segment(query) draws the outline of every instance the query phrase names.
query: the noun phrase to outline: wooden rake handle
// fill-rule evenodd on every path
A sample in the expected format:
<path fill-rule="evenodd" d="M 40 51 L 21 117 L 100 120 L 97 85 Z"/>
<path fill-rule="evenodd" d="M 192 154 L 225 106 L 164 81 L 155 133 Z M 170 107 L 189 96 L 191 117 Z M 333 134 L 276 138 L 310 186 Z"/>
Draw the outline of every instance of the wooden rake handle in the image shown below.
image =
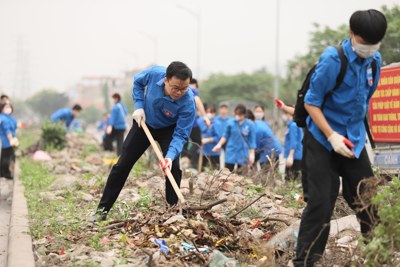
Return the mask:
<path fill-rule="evenodd" d="M 141 122 L 141 126 L 144 131 L 154 150 L 156 154 L 159 161 L 164 161 L 164 158 L 162 153 L 156 143 L 145 122 L 142 120 Z M 167 168 L 165 171 L 166 174 L 176 194 L 181 202 L 182 205 L 186 202 L 184 197 L 173 176 L 170 169 Z"/>

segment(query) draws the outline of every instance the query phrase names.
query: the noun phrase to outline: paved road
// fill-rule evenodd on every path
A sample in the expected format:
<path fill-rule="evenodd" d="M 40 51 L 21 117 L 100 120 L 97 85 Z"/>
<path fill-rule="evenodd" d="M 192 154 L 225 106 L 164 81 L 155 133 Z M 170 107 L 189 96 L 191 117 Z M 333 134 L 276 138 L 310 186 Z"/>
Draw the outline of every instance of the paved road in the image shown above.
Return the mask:
<path fill-rule="evenodd" d="M 12 205 L 8 204 L 6 200 L 0 200 L 0 267 L 6 267 L 7 265 L 7 252 L 8 242 L 9 226 L 10 222 L 11 206 Z"/>

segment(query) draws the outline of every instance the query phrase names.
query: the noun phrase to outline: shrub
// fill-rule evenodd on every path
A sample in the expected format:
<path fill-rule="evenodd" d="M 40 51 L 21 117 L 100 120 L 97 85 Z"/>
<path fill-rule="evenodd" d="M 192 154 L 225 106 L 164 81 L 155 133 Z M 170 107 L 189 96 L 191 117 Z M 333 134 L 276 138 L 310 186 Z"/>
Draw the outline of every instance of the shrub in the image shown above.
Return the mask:
<path fill-rule="evenodd" d="M 62 150 L 66 145 L 66 129 L 64 124 L 60 122 L 56 123 L 48 120 L 42 124 L 41 131 L 42 129 L 41 138 L 41 142 L 45 150 L 54 149 L 58 150 Z"/>
<path fill-rule="evenodd" d="M 380 222 L 376 227 L 373 232 L 372 240 L 368 242 L 363 251 L 365 258 L 365 266 L 399 266 L 400 261 L 399 257 L 400 245 L 400 182 L 398 178 L 394 178 L 392 182 L 387 185 L 380 187 L 377 195 L 373 198 L 372 203 L 378 207 L 378 214 L 380 218 Z"/>

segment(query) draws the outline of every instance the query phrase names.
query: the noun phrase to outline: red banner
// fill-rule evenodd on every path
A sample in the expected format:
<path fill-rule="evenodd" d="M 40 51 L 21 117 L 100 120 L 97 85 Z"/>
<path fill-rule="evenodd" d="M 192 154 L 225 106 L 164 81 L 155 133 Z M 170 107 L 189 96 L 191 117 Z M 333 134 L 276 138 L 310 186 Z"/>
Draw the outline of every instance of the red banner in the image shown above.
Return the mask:
<path fill-rule="evenodd" d="M 370 103 L 369 112 L 371 132 L 375 142 L 400 142 L 400 67 L 390 67 L 381 69 L 380 81 L 376 91 L 372 97 Z"/>

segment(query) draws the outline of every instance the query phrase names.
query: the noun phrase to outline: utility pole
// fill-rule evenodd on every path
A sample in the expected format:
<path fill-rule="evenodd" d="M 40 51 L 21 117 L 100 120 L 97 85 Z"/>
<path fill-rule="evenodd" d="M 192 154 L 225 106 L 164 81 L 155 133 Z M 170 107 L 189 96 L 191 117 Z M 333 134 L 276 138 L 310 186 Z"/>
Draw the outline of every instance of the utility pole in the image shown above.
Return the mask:
<path fill-rule="evenodd" d="M 196 76 L 199 80 L 200 79 L 201 71 L 201 36 L 202 38 L 201 31 L 201 23 L 202 25 L 201 17 L 201 13 L 193 10 L 181 5 L 178 5 L 177 7 L 185 11 L 194 17 L 196 21 L 197 25 L 197 47 L 196 58 L 197 63 L 196 72 Z"/>
<path fill-rule="evenodd" d="M 275 69 L 274 90 L 274 98 L 279 98 L 279 87 L 280 77 L 279 58 L 279 49 L 280 41 L 279 43 L 280 29 L 280 11 L 279 0 L 276 0 L 276 27 L 275 48 Z M 274 117 L 275 122 L 277 122 L 278 118 L 278 108 L 274 105 L 273 115 Z"/>

